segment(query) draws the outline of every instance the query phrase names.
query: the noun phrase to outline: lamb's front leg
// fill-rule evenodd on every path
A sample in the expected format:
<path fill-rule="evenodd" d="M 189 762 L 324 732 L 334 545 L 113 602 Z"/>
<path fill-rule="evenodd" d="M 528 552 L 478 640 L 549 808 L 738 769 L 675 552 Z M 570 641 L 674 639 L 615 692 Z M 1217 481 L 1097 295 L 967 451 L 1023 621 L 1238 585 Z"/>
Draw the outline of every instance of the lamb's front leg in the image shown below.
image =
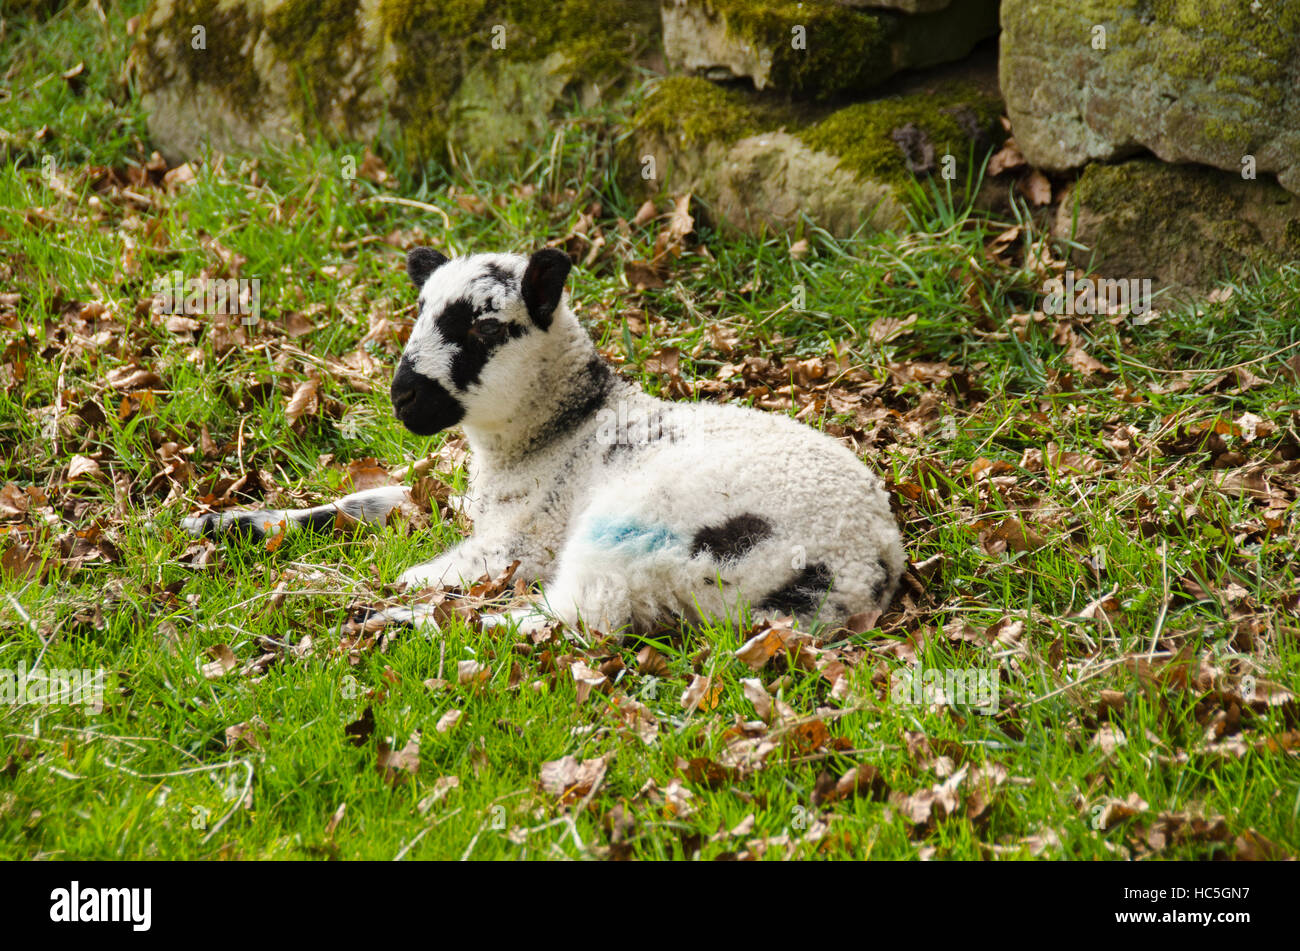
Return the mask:
<path fill-rule="evenodd" d="M 378 526 L 383 525 L 394 510 L 410 516 L 418 511 L 407 486 L 385 486 L 353 493 L 327 504 L 303 509 L 273 510 L 229 510 L 188 517 L 183 520 L 182 526 L 192 534 L 213 537 L 228 534 L 245 535 L 256 539 L 282 530 L 305 529 L 319 532 L 332 530 L 340 519 Z"/>
<path fill-rule="evenodd" d="M 411 589 L 432 586 L 467 586 L 484 576 L 495 577 L 501 575 L 515 560 L 520 562 L 515 576 L 531 583 L 542 579 L 548 562 L 542 558 L 516 534 L 473 535 L 430 561 L 409 568 L 399 576 L 398 581 L 406 584 Z"/>
<path fill-rule="evenodd" d="M 410 591 L 428 587 L 458 586 L 467 588 L 484 576 L 495 578 L 500 576 L 516 561 L 520 562 L 515 575 L 530 583 L 541 579 L 548 562 L 532 553 L 517 534 L 501 534 L 470 537 L 432 560 L 406 570 L 398 579 Z M 394 605 L 367 615 L 360 622 L 375 629 L 392 624 L 405 624 L 431 634 L 439 629 L 440 604 L 415 602 L 407 605 Z M 484 622 L 493 627 L 498 615 L 484 615 Z"/>

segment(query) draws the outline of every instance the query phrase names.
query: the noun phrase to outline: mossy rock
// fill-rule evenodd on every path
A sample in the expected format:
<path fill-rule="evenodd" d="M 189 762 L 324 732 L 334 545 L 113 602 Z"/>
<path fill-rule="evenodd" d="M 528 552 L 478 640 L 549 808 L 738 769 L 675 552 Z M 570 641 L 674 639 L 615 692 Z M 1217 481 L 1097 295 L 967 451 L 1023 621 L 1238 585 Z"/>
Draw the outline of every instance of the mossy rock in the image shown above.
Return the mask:
<path fill-rule="evenodd" d="M 1082 267 L 1091 260 L 1097 273 L 1110 279 L 1150 278 L 1154 285 L 1191 293 L 1210 288 L 1219 278 L 1248 271 L 1251 265 L 1272 266 L 1300 260 L 1300 199 L 1270 180 L 1243 180 L 1240 175 L 1192 165 L 1168 165 L 1153 159 L 1136 159 L 1115 165 L 1091 164 L 1060 204 L 1054 231 L 1060 239 L 1072 237 L 1089 250 L 1073 252 L 1074 262 Z"/>
<path fill-rule="evenodd" d="M 1168 162 L 1193 162 L 1239 172 L 1252 162 L 1259 173 L 1274 173 L 1285 188 L 1300 194 L 1300 0 L 1253 3 L 1236 0 L 1087 0 L 1066 4 L 1050 4 L 1029 0 L 1003 0 L 1000 79 L 1017 142 L 1031 164 L 1058 170 L 1081 167 L 1089 161 L 1121 159 L 1146 149 Z"/>
<path fill-rule="evenodd" d="M 897 187 L 915 176 L 942 175 L 948 170 L 955 174 L 954 181 L 963 183 L 972 170 L 972 162 L 977 168 L 989 150 L 1005 137 L 998 120 L 1002 112 L 1002 101 L 963 84 L 951 84 L 932 91 L 883 98 L 848 106 L 801 130 L 798 136 L 812 149 L 836 155 L 842 166 L 864 180 L 875 180 Z"/>
<path fill-rule="evenodd" d="M 692 192 L 710 206 L 717 224 L 749 233 L 793 229 L 803 215 L 836 236 L 847 236 L 864 226 L 869 230 L 897 229 L 906 223 L 906 182 L 952 169 L 959 183 L 969 173 L 971 156 L 978 163 L 1000 139 L 1000 101 L 971 86 L 956 84 L 836 109 L 818 119 L 787 103 L 717 85 L 698 77 L 672 77 L 661 82 L 647 97 L 632 122 L 633 130 L 619 153 L 625 186 L 635 195 L 648 197 L 664 189 L 673 193 Z"/>
<path fill-rule="evenodd" d="M 562 96 L 595 84 L 606 86 L 626 79 L 636 59 L 658 36 L 656 1 L 555 0 L 545 5 L 523 0 L 195 0 L 154 0 L 144 15 L 134 57 L 152 137 L 171 158 L 192 156 L 206 139 L 219 148 L 251 148 L 321 135 L 335 139 L 371 141 L 385 128 L 417 160 L 443 157 L 448 141 L 480 162 L 504 159 L 543 127 Z"/>
<path fill-rule="evenodd" d="M 929 66 L 962 58 L 982 39 L 998 32 L 998 0 L 953 0 L 934 13 L 908 14 L 890 10 L 856 8 L 835 0 L 664 0 L 662 7 L 665 55 L 673 66 L 711 79 L 746 78 L 760 91 L 769 87 L 799 97 L 825 98 L 868 91 L 903 69 Z"/>

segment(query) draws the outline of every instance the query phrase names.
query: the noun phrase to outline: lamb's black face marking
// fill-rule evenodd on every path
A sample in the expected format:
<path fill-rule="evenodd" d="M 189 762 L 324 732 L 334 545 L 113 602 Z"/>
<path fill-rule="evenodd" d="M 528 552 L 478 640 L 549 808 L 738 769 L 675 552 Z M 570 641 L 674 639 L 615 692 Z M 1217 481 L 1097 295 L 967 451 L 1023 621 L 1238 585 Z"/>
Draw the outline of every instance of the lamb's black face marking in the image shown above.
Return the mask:
<path fill-rule="evenodd" d="M 465 391 L 470 385 L 479 383 L 482 371 L 494 351 L 508 340 L 517 339 L 527 333 L 527 328 L 515 323 L 499 320 L 491 315 L 498 309 L 490 302 L 478 311 L 467 298 L 451 302 L 434 322 L 443 341 L 456 348 L 451 360 L 451 381 L 458 391 Z"/>
<path fill-rule="evenodd" d="M 752 513 L 744 513 L 733 517 L 718 525 L 701 528 L 694 536 L 690 551 L 692 557 L 703 554 L 721 562 L 740 560 L 756 546 L 772 534 L 772 527 L 770 521 Z"/>
<path fill-rule="evenodd" d="M 828 566 L 819 562 L 807 566 L 782 587 L 770 593 L 758 606 L 765 610 L 776 610 L 789 614 L 815 614 L 833 584 L 833 574 Z"/>
<path fill-rule="evenodd" d="M 498 264 L 493 262 L 486 265 L 485 268 L 486 277 L 495 283 L 507 287 L 518 287 L 518 275 L 512 272 Z"/>
<path fill-rule="evenodd" d="M 528 264 L 523 258 L 505 256 L 448 260 L 433 249 L 416 249 L 408 256 L 408 272 L 420 288 L 420 313 L 392 383 L 392 397 L 399 419 L 413 431 L 424 435 L 475 418 L 477 389 L 495 379 L 488 368 L 500 349 L 535 330 L 536 322 L 526 306 L 522 285 Z M 543 310 L 548 301 L 549 288 L 557 273 L 553 255 L 544 255 L 533 279 L 541 289 Z"/>
<path fill-rule="evenodd" d="M 418 435 L 429 436 L 455 425 L 464 417 L 464 407 L 438 381 L 430 379 L 415 371 L 408 358 L 403 355 L 389 391 L 396 416 L 408 430 Z"/>

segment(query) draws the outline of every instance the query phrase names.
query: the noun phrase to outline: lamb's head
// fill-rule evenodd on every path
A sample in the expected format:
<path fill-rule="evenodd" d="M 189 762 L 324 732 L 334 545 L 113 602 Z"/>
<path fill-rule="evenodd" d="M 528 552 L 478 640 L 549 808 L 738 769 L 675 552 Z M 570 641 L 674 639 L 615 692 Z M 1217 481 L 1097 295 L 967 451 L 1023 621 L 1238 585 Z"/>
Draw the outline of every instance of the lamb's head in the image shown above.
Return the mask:
<path fill-rule="evenodd" d="M 415 248 L 408 254 L 407 273 L 419 291 L 419 314 L 394 376 L 390 393 L 396 416 L 411 432 L 428 436 L 460 423 L 491 427 L 512 415 L 524 382 L 536 374 L 537 362 L 547 348 L 539 347 L 537 335 L 549 335 L 561 303 L 570 263 L 564 252 L 547 248 L 529 256 L 506 254 L 478 254 L 450 259 L 432 248 Z"/>

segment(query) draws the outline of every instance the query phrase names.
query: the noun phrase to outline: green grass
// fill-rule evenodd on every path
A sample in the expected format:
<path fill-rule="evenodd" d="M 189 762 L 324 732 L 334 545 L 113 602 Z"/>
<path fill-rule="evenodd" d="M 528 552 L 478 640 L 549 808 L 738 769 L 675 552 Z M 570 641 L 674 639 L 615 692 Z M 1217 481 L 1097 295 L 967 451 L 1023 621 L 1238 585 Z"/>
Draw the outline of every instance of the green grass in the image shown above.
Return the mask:
<path fill-rule="evenodd" d="M 623 263 L 651 257 L 661 222 L 619 227 L 636 215 L 608 161 L 618 102 L 592 112 L 575 111 L 511 181 L 459 169 L 412 168 L 380 149 L 399 185 L 386 189 L 341 173 L 360 148 L 317 143 L 296 151 L 207 158 L 184 188 L 93 191 L 97 167 L 143 167 L 152 149 L 115 50 L 140 1 L 106 6 L 107 28 L 79 6 L 42 24 L 8 20 L 0 64 L 0 483 L 45 490 L 48 504 L 0 520 L 0 667 L 87 668 L 107 672 L 104 706 L 0 704 L 0 858 L 1027 857 L 1044 837 L 1047 855 L 1110 858 L 1149 851 L 1148 832 L 1162 813 L 1225 817 L 1226 834 L 1173 838 L 1160 857 L 1233 856 L 1250 830 L 1294 856 L 1300 837 L 1295 701 L 1233 713 L 1243 674 L 1295 691 L 1297 676 L 1295 463 L 1300 392 L 1281 362 L 1300 352 L 1300 266 L 1243 275 L 1197 309 L 1171 309 L 1143 326 L 1097 317 L 1073 331 L 1110 373 L 1087 377 L 1072 366 L 1053 321 L 1017 319 L 1033 311 L 1043 277 L 1027 252 L 1039 238 L 1028 219 L 1002 223 L 972 212 L 965 196 L 921 190 L 908 233 L 837 240 L 807 225 L 799 235 L 742 238 L 713 231 L 701 214 L 695 241 L 662 288 L 636 293 L 623 278 Z M 394 468 L 448 440 L 416 440 L 392 419 L 385 388 L 398 345 L 380 340 L 368 393 L 349 384 L 330 362 L 356 352 L 372 321 L 410 319 L 402 251 L 378 238 L 419 229 L 420 240 L 459 252 L 528 249 L 569 234 L 596 202 L 594 224 L 607 240 L 570 290 L 600 346 L 654 393 L 672 383 L 649 358 L 679 349 L 686 384 L 712 378 L 746 356 L 844 361 L 837 395 L 861 398 L 864 416 L 830 403 L 802 418 L 855 440 L 895 489 L 910 558 L 939 567 L 881 627 L 834 646 L 851 663 L 846 689 L 780 655 L 757 674 L 732 656 L 749 631 L 723 625 L 668 627 L 652 640 L 667 668 L 653 678 L 638 668 L 645 644 L 536 643 L 454 622 L 435 640 L 406 632 L 370 649 L 347 650 L 340 630 L 352 603 L 375 603 L 402 569 L 446 547 L 457 525 L 223 545 L 205 568 L 188 563 L 192 540 L 179 528 L 216 476 L 263 471 L 285 498 L 308 504 L 343 492 L 345 464 L 371 456 Z M 263 324 L 246 345 L 221 348 L 215 327 L 177 335 L 138 305 L 153 278 L 177 268 L 189 277 L 223 265 L 219 246 L 244 258 L 240 273 L 262 281 Z M 907 667 L 896 655 L 911 643 L 924 669 L 1000 668 L 998 713 L 893 702 L 888 679 Z M 896 801 L 931 788 L 961 766 L 1007 770 L 985 810 L 970 807 L 918 830 Z M 758 676 L 805 730 L 768 730 L 776 745 L 762 769 L 724 770 L 737 723 L 756 719 L 740 680 Z M 567 756 L 610 757 L 602 782 L 585 795 L 562 798 L 541 788 L 541 765 Z M 876 768 L 895 796 L 824 801 L 813 793 L 855 766 Z M 152 406 L 123 414 L 108 374 L 134 363 L 158 374 Z M 198 668 L 216 645 L 229 645 L 243 666 L 266 652 L 276 661 L 264 673 L 206 679 Z M 399 750 L 418 731 L 421 763 L 405 782 L 390 786 L 376 766 L 381 740 Z M 575 660 L 625 671 L 611 691 L 579 701 L 568 665 Z M 1217 488 L 1216 476 L 1258 463 L 1278 503 Z M 779 387 L 797 375 L 790 363 L 766 376 L 771 393 L 731 378 L 716 384 L 725 398 L 779 402 Z M 1274 431 L 1254 439 L 1186 430 L 1253 414 Z M 715 708 L 684 711 L 678 697 L 698 673 L 720 684 Z M 77 565 L 59 546 L 95 530 L 113 545 L 104 557 Z M 313 372 L 322 408 L 293 425 L 287 398 Z M 648 707 L 657 735 L 650 744 L 627 731 L 620 698 Z M 1097 828 L 1107 800 L 1138 794 L 1148 811 Z M 957 638 L 1010 618 L 1024 624 L 1010 645 Z M 1009 518 L 1038 537 L 1000 552 L 989 536 Z M 985 253 L 990 241 L 1015 223 L 1023 232 L 998 264 Z M 261 723 L 256 749 L 227 747 L 228 728 Z M 1097 472 L 1060 466 L 1047 445 L 1100 460 Z M 1107 716 L 1127 741 L 1109 752 L 1093 741 Z M 344 731 L 370 707 L 375 729 L 359 746 Z M 68 478 L 74 456 L 99 462 L 100 476 Z M 1106 616 L 1077 616 L 1112 590 L 1118 605 Z M 477 685 L 456 681 L 460 661 L 486 665 Z M 88 78 L 79 92 L 59 74 L 84 60 Z M 48 559 L 43 578 L 19 565 L 21 551 Z M 298 338 L 279 331 L 303 314 L 317 327 Z M 1154 674 L 1123 662 L 1156 646 Z M 398 196 L 442 208 L 438 213 L 375 199 Z M 1115 449 L 1117 426 L 1129 426 L 1133 452 Z M 1209 742 L 1205 732 L 1221 712 L 1226 739 Z M 467 213 L 448 192 L 487 199 Z M 1218 379 L 1244 364 L 1260 380 Z M 740 342 L 728 354 L 714 342 L 726 330 Z M 690 792 L 690 807 L 674 806 L 674 782 Z M 462 717 L 451 731 L 435 725 L 452 709 Z M 429 803 L 443 776 L 460 785 Z M 180 452 L 176 479 L 156 478 Z M 911 321 L 892 339 L 883 321 Z"/>

